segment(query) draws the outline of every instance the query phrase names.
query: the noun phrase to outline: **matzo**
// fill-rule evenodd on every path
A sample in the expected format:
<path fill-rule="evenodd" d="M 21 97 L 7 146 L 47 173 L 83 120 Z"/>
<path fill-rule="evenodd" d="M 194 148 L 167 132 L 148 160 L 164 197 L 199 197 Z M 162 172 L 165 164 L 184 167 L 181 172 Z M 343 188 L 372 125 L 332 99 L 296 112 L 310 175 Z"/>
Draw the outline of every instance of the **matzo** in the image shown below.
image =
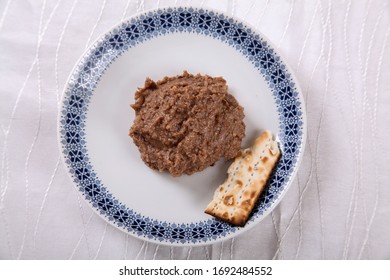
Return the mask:
<path fill-rule="evenodd" d="M 250 148 L 242 150 L 240 154 L 231 165 L 228 170 L 228 177 L 224 183 L 218 187 L 214 195 L 213 199 L 205 209 L 205 213 L 209 214 L 232 224 L 239 226 L 243 226 L 247 221 L 252 211 L 254 206 L 265 186 L 279 158 L 281 153 L 277 143 L 273 138 L 270 131 L 264 131 L 255 141 L 254 145 Z"/>

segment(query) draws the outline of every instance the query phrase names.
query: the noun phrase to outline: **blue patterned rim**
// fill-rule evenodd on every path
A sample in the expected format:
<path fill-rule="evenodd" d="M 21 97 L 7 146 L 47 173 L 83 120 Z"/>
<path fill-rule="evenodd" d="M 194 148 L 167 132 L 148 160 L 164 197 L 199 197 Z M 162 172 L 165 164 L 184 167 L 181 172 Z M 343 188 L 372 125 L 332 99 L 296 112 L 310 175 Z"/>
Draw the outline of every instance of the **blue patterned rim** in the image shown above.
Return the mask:
<path fill-rule="evenodd" d="M 109 32 L 95 43 L 79 62 L 69 79 L 60 114 L 59 135 L 63 158 L 72 178 L 87 201 L 104 217 L 120 228 L 132 234 L 148 240 L 172 244 L 203 244 L 221 239 L 240 229 L 213 218 L 201 222 L 186 224 L 176 224 L 152 219 L 130 209 L 113 196 L 99 179 L 90 161 L 85 138 L 85 128 L 86 116 L 91 97 L 99 79 L 112 62 L 127 50 L 150 39 L 170 33 L 192 33 L 214 38 L 234 48 L 246 58 L 265 79 L 272 92 L 279 116 L 279 137 L 283 154 L 274 173 L 270 179 L 268 187 L 257 203 L 248 224 L 263 217 L 276 203 L 285 190 L 296 170 L 304 144 L 305 130 L 305 114 L 301 97 L 291 75 L 279 57 L 267 41 L 242 23 L 223 14 L 205 9 L 185 8 L 168 8 L 145 13 L 126 21 Z"/>

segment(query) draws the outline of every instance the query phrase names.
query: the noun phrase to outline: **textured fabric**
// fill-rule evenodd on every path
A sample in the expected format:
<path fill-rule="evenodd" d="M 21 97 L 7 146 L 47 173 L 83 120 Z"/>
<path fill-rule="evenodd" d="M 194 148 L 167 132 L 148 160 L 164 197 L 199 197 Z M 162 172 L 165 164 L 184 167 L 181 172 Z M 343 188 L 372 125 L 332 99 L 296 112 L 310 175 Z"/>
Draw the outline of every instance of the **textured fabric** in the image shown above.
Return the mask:
<path fill-rule="evenodd" d="M 390 259 L 390 151 L 388 147 L 390 115 L 390 7 L 388 1 L 310 1 L 264 0 L 180 1 L 176 0 L 146 1 L 141 0 L 99 1 L 73 0 L 25 1 L 5 0 L 0 2 L 0 163 L 1 175 L 0 198 L 0 259 Z M 158 245 L 138 240 L 109 225 L 91 210 L 72 183 L 60 159 L 56 127 L 60 99 L 68 77 L 75 63 L 96 38 L 125 18 L 145 10 L 176 5 L 190 5 L 216 9 L 244 20 L 264 34 L 273 42 L 295 73 L 305 98 L 308 124 L 308 137 L 303 160 L 294 182 L 281 202 L 270 215 L 252 229 L 230 240 L 208 246 L 178 248 Z"/>

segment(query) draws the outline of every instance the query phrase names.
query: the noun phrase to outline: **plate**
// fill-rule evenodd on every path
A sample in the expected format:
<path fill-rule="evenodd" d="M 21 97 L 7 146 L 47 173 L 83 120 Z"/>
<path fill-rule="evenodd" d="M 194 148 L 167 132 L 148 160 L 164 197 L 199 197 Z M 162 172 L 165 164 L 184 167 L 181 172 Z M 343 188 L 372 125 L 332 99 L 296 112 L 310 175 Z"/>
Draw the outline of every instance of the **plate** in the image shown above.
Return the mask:
<path fill-rule="evenodd" d="M 58 131 L 60 149 L 65 166 L 79 191 L 97 213 L 116 227 L 134 236 L 160 244 L 177 245 L 203 245 L 231 238 L 252 227 L 264 218 L 278 203 L 287 190 L 299 165 L 306 137 L 306 121 L 303 98 L 295 78 L 273 46 L 265 37 L 241 21 L 216 11 L 185 7 L 153 10 L 136 16 L 120 23 L 95 42 L 77 63 L 68 80 L 60 110 Z M 280 143 L 282 156 L 247 224 L 243 227 L 236 227 L 209 216 L 203 212 L 219 184 L 223 183 L 230 162 L 219 161 L 214 166 L 190 176 L 185 175 L 177 178 L 151 170 L 142 161 L 139 153 L 128 134 L 135 115 L 129 105 L 134 102 L 134 94 L 137 88 L 143 86 L 146 77 L 158 80 L 164 77 L 181 74 L 183 70 L 214 76 L 222 76 L 227 80 L 229 91 L 244 108 L 245 115 L 246 133 L 242 146 L 248 148 L 260 132 L 267 129 L 272 131 Z"/>

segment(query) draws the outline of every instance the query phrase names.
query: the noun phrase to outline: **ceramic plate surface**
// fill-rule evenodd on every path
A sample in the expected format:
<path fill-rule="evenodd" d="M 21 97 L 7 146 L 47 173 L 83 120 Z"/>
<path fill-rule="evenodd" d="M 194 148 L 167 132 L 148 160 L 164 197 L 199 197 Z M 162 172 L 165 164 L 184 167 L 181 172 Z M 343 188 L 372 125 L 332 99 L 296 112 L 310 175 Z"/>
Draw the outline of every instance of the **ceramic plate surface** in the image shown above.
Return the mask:
<path fill-rule="evenodd" d="M 205 9 L 187 8 L 167 8 L 144 13 L 121 23 L 95 42 L 76 65 L 68 81 L 60 112 L 58 132 L 62 157 L 73 181 L 84 197 L 99 214 L 116 227 L 142 239 L 168 245 L 202 245 L 230 238 L 251 227 L 264 218 L 280 200 L 290 184 L 299 164 L 306 137 L 306 123 L 303 99 L 294 77 L 268 40 L 242 22 L 218 12 Z M 180 75 L 185 69 L 194 74 L 198 73 L 225 77 L 230 91 L 244 108 L 245 115 L 246 133 L 242 146 L 248 148 L 263 129 L 271 130 L 280 142 L 282 156 L 273 175 L 245 227 L 235 227 L 207 215 L 203 211 L 212 198 L 215 190 L 225 179 L 229 162 L 220 161 L 212 167 L 193 175 L 174 178 L 167 174 L 154 171 L 144 165 L 137 148 L 127 134 L 136 114 L 129 105 L 134 102 L 134 94 L 137 88 L 143 86 L 146 76 L 158 81 L 162 77 Z"/>

